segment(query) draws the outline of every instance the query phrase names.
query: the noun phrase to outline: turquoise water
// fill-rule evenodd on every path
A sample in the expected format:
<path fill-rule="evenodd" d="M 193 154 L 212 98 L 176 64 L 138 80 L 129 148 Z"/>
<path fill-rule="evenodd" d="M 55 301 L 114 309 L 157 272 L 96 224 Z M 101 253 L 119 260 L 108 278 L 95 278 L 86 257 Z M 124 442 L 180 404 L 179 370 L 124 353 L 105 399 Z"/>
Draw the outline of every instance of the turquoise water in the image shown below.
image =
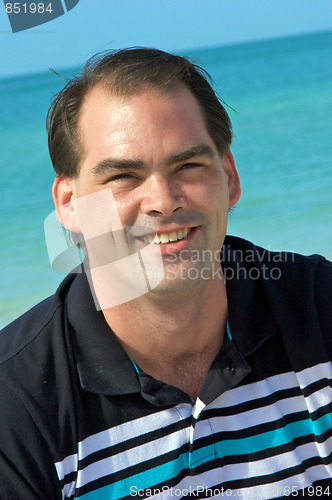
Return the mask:
<path fill-rule="evenodd" d="M 246 238 L 271 249 L 286 249 L 306 254 L 321 253 L 332 260 L 332 69 L 331 61 L 332 33 L 318 34 L 228 47 L 208 49 L 186 54 L 194 58 L 208 70 L 214 79 L 220 96 L 232 107 L 229 112 L 233 122 L 235 136 L 233 150 L 242 182 L 242 197 L 230 219 L 228 233 Z M 51 194 L 53 171 L 48 157 L 45 118 L 52 94 L 63 85 L 59 78 L 46 72 L 42 74 L 0 81 L 0 118 L 1 174 L 0 178 L 1 210 L 1 278 L 0 301 L 1 313 L 0 326 L 3 326 L 53 291 L 64 276 L 51 270 L 44 241 L 43 221 L 53 209 Z M 65 75 L 73 74 L 74 70 L 64 72 Z"/>

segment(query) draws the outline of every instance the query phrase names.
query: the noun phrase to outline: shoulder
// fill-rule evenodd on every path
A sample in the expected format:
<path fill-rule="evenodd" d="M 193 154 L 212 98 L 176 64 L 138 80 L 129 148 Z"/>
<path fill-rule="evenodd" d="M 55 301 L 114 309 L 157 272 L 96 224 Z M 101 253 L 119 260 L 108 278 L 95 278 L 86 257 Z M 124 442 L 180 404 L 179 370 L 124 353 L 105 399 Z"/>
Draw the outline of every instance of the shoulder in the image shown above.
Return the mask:
<path fill-rule="evenodd" d="M 68 340 L 66 320 L 66 298 L 74 278 L 71 274 L 64 280 L 54 295 L 41 302 L 3 329 L 0 333 L 0 423 L 2 431 L 0 441 L 0 474 L 12 466 L 14 472 L 0 484 L 0 498 L 9 498 L 7 491 L 20 491 L 19 498 L 34 498 L 33 491 L 39 491 L 43 498 L 61 498 L 61 489 L 54 465 L 59 458 L 68 454 L 68 447 L 72 446 L 72 438 L 75 434 L 76 419 L 72 394 L 73 390 L 72 373 L 73 362 Z M 29 462 L 29 470 L 24 466 Z"/>
<path fill-rule="evenodd" d="M 239 262 L 248 268 L 252 267 L 269 269 L 270 271 L 275 268 L 275 276 L 289 282 L 300 275 L 305 279 L 313 282 L 317 280 L 321 281 L 321 275 L 324 275 L 324 286 L 331 284 L 332 268 L 332 263 L 322 256 L 317 254 L 308 256 L 288 251 L 272 251 L 259 246 L 241 238 L 231 236 L 227 236 L 223 250 L 228 255 L 234 254 L 233 260 Z M 273 279 L 270 273 L 269 277 Z M 280 268 L 280 272 L 276 271 Z M 228 260 L 226 254 L 226 261 Z"/>
<path fill-rule="evenodd" d="M 37 340 L 44 332 L 50 332 L 57 328 L 61 323 L 61 319 L 59 318 L 62 314 L 66 294 L 74 277 L 69 275 L 61 284 L 55 294 L 47 298 L 29 310 L 21 316 L 5 327 L 0 332 L 0 371 L 3 364 L 23 351 L 33 342 Z"/>
<path fill-rule="evenodd" d="M 57 310 L 61 305 L 60 303 L 56 304 L 57 300 L 55 294 L 39 303 L 21 316 L 5 327 L 0 332 L 0 366 L 14 356 L 32 342 L 47 326 L 52 319 Z"/>
<path fill-rule="evenodd" d="M 236 266 L 242 266 L 239 278 L 240 283 L 234 286 L 243 301 L 243 293 L 249 295 L 251 307 L 257 309 L 257 303 L 264 304 L 264 308 L 269 311 L 274 320 L 288 350 L 290 357 L 296 356 L 299 362 L 297 366 L 311 366 L 313 358 L 316 363 L 332 360 L 332 263 L 320 255 L 313 255 L 307 256 L 290 252 L 279 252 L 267 250 L 239 238 L 229 237 L 225 241 L 226 245 L 236 254 Z"/>
<path fill-rule="evenodd" d="M 297 290 L 296 295 L 306 294 L 309 289 L 313 292 L 319 294 L 323 298 L 332 300 L 332 263 L 322 256 L 317 254 L 307 256 L 292 252 L 278 251 L 273 251 L 263 248 L 243 239 L 227 235 L 223 249 L 227 264 L 228 266 L 230 258 L 235 265 L 242 266 L 247 269 L 246 279 L 252 279 L 262 281 L 266 289 L 276 290 L 278 289 L 287 295 Z"/>

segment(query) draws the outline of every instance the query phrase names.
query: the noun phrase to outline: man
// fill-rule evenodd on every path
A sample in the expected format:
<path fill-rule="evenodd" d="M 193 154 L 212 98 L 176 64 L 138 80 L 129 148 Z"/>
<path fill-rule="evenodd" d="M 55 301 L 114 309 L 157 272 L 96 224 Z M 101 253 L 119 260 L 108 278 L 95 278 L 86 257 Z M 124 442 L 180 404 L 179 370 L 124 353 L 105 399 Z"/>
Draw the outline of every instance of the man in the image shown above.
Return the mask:
<path fill-rule="evenodd" d="M 289 496 L 330 496 L 332 492 L 332 402 L 331 331 L 332 265 L 322 257 L 271 253 L 243 240 L 226 236 L 228 211 L 240 198 L 240 184 L 230 147 L 232 134 L 229 117 L 214 93 L 203 71 L 183 58 L 152 49 L 130 49 L 107 54 L 88 62 L 81 76 L 68 83 L 53 102 L 48 119 L 50 156 L 57 174 L 52 192 L 60 221 L 86 253 L 83 267 L 68 275 L 55 294 L 7 327 L 1 334 L 0 499 L 105 498 L 223 497 L 270 498 Z"/>

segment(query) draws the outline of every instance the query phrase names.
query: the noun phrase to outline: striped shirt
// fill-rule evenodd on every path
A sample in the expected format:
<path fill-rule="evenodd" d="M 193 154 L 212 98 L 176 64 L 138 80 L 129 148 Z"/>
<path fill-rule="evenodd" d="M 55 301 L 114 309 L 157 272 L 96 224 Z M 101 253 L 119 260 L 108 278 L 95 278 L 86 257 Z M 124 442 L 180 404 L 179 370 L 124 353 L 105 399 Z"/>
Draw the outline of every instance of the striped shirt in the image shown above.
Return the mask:
<path fill-rule="evenodd" d="M 146 498 L 258 498 L 267 499 L 295 496 L 302 498 L 332 497 L 332 334 L 332 264 L 321 257 L 271 253 L 238 238 L 227 237 L 222 252 L 222 265 L 225 273 L 229 308 L 227 338 L 213 364 L 196 401 L 180 390 L 155 379 L 142 371 L 127 356 L 105 322 L 102 313 L 96 311 L 86 278 L 83 274 L 68 276 L 55 295 L 37 306 L 3 330 L 0 335 L 0 426 L 0 500 L 13 500 L 77 498 L 88 500 Z"/>

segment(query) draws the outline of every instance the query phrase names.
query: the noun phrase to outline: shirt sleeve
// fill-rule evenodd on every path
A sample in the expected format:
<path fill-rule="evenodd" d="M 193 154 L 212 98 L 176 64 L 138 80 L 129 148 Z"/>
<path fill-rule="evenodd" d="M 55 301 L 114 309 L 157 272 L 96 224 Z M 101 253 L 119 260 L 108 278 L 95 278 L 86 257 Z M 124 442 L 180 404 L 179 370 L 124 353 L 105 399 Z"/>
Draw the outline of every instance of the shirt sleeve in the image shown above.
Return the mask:
<path fill-rule="evenodd" d="M 61 489 L 51 454 L 41 433 L 21 399 L 7 384 L 0 379 L 0 500 L 58 500 L 62 498 Z"/>

